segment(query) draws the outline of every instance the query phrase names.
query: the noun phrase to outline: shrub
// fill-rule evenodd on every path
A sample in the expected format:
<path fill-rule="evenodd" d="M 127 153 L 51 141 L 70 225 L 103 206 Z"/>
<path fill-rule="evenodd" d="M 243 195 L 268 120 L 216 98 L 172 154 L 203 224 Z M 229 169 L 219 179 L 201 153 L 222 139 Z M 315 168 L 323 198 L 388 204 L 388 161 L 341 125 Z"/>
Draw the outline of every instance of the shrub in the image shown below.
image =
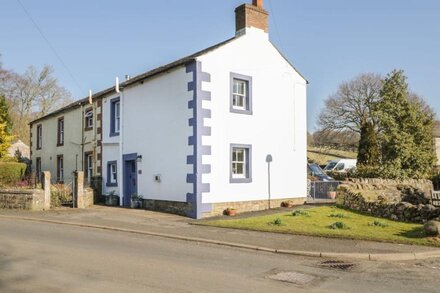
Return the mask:
<path fill-rule="evenodd" d="M 69 185 L 59 184 L 54 184 L 56 185 L 51 185 L 51 207 L 58 207 L 63 206 L 61 205 L 68 202 L 70 203 L 73 199 L 73 194 L 72 190 Z"/>
<path fill-rule="evenodd" d="M 333 213 L 329 215 L 329 217 L 338 218 L 349 218 L 349 217 L 341 213 L 335 214 Z"/>
<path fill-rule="evenodd" d="M 23 163 L 11 162 L 0 162 L 0 186 L 8 186 L 15 185 L 23 180 L 26 172 L 27 165 Z"/>
<path fill-rule="evenodd" d="M 336 222 L 332 224 L 328 227 L 331 229 L 349 229 L 349 228 L 345 223 L 341 222 Z"/>
<path fill-rule="evenodd" d="M 276 218 L 273 222 L 273 224 L 278 226 L 282 225 L 282 221 L 281 218 Z"/>
<path fill-rule="evenodd" d="M 295 210 L 292 212 L 292 216 L 309 216 L 308 212 L 303 210 Z"/>
<path fill-rule="evenodd" d="M 379 227 L 385 228 L 383 227 L 388 227 L 388 224 L 385 223 L 378 220 L 374 220 L 374 222 L 372 223 L 367 224 L 370 226 Z"/>

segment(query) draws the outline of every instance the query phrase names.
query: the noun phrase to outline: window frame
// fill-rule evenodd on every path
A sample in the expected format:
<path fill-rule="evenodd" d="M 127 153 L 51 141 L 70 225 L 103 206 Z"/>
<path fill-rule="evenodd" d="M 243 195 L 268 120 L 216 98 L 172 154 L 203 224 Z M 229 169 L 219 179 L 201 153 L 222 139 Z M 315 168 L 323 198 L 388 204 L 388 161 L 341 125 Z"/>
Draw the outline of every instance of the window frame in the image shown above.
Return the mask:
<path fill-rule="evenodd" d="M 64 159 L 63 155 L 57 155 L 57 183 L 64 183 Z"/>
<path fill-rule="evenodd" d="M 230 183 L 251 183 L 252 181 L 252 145 L 248 144 L 231 144 L 230 147 Z M 243 149 L 245 150 L 244 159 L 244 165 L 245 175 L 244 177 L 238 176 L 234 176 L 233 171 L 233 153 L 235 149 Z"/>
<path fill-rule="evenodd" d="M 65 133 L 64 129 L 65 129 L 64 117 L 59 117 L 57 121 L 57 146 L 64 146 Z M 62 124 L 62 128 L 61 126 Z"/>
<path fill-rule="evenodd" d="M 41 161 L 41 157 L 36 157 L 35 166 L 35 173 L 37 182 L 39 183 L 41 182 L 42 168 Z"/>
<path fill-rule="evenodd" d="M 36 144 L 36 148 L 37 150 L 41 150 L 42 148 L 42 141 L 43 137 L 42 130 L 42 124 L 38 124 L 36 130 L 37 131 L 36 138 L 37 140 Z"/>
<path fill-rule="evenodd" d="M 119 136 L 121 127 L 120 120 L 121 108 L 120 97 L 118 97 L 110 100 L 110 137 L 117 136 Z M 117 103 L 119 106 L 119 115 L 117 120 L 116 118 L 116 107 Z M 117 126 L 118 124 L 118 129 L 116 129 L 116 124 Z M 120 122 L 117 124 L 116 121 Z"/>
<path fill-rule="evenodd" d="M 230 112 L 232 113 L 252 115 L 253 114 L 252 105 L 253 101 L 252 100 L 252 78 L 253 77 L 231 72 L 230 75 Z M 244 100 L 244 107 L 240 107 L 234 106 L 234 92 L 234 84 L 236 80 L 245 82 L 246 83 Z"/>
<path fill-rule="evenodd" d="M 118 185 L 118 174 L 117 161 L 108 161 L 107 164 L 107 179 L 106 186 L 111 187 L 117 187 Z M 113 173 L 116 174 L 116 179 L 113 183 L 112 181 L 112 177 Z M 112 172 L 112 166 L 115 166 L 115 172 Z"/>
<path fill-rule="evenodd" d="M 93 152 L 85 152 L 84 155 L 84 178 L 88 181 L 86 182 L 90 182 L 93 175 Z M 89 165 L 90 161 L 91 163 L 90 169 L 89 170 Z M 90 174 L 90 179 L 89 177 Z"/>
<path fill-rule="evenodd" d="M 85 131 L 88 131 L 93 129 L 94 125 L 94 115 L 93 108 L 88 108 L 84 113 L 84 127 Z M 89 125 L 89 121 L 91 121 L 91 125 Z"/>

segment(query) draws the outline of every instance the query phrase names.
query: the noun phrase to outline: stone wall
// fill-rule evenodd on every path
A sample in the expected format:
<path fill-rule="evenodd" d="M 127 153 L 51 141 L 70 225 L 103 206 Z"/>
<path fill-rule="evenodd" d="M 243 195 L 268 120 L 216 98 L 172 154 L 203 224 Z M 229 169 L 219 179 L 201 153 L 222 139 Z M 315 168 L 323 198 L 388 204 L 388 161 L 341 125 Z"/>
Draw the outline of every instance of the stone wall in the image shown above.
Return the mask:
<path fill-rule="evenodd" d="M 142 208 L 149 210 L 157 211 L 162 212 L 180 215 L 184 216 L 188 216 L 188 214 L 192 206 L 188 203 L 184 202 L 166 201 L 162 200 L 142 199 Z"/>
<path fill-rule="evenodd" d="M 8 209 L 27 210 L 40 211 L 45 209 L 45 195 L 44 190 L 36 189 L 0 189 L 0 209 Z"/>
<path fill-rule="evenodd" d="M 211 212 L 205 213 L 203 214 L 203 218 L 207 218 L 210 217 L 223 215 L 223 212 L 228 208 L 232 208 L 236 209 L 237 213 L 257 211 L 264 210 L 268 209 L 268 200 L 258 200 L 254 201 L 230 202 L 220 203 L 216 203 L 212 204 L 212 208 Z M 294 205 L 299 205 L 304 204 L 307 198 L 290 198 L 286 199 L 271 199 L 271 207 L 276 208 L 280 207 L 283 201 L 292 201 Z"/>
<path fill-rule="evenodd" d="M 77 208 L 83 209 L 86 208 L 93 206 L 94 202 L 94 190 L 91 188 L 84 188 L 83 191 L 82 195 L 78 197 L 77 202 Z"/>
<path fill-rule="evenodd" d="M 406 222 L 423 223 L 440 216 L 440 209 L 433 206 L 426 201 L 427 194 L 416 188 L 410 186 L 408 181 L 391 181 L 387 180 L 387 185 L 380 186 L 376 184 L 385 184 L 377 181 L 367 181 L 346 182 L 338 187 L 336 201 L 338 206 L 368 214 L 373 216 Z M 401 200 L 409 198 L 415 202 L 423 202 L 425 203 L 413 204 Z M 428 182 L 417 182 L 418 186 L 427 188 Z M 405 187 L 401 187 L 404 182 Z"/>

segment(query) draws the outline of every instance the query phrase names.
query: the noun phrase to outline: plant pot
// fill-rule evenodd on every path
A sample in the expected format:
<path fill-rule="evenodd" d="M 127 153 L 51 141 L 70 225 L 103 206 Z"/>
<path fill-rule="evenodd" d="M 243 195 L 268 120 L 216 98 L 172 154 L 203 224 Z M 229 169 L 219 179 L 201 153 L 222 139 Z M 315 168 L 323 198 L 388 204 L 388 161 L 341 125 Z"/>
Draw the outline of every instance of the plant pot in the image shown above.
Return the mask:
<path fill-rule="evenodd" d="M 108 206 L 118 206 L 119 204 L 119 197 L 117 196 L 106 196 L 105 199 L 105 204 Z"/>
<path fill-rule="evenodd" d="M 236 210 L 225 210 L 225 214 L 228 216 L 235 216 L 236 214 Z"/>
<path fill-rule="evenodd" d="M 142 206 L 142 204 L 140 200 L 131 200 L 131 208 L 134 209 L 141 208 Z"/>
<path fill-rule="evenodd" d="M 330 199 L 333 199 L 333 201 L 336 197 L 336 191 L 330 191 L 327 193 L 327 197 Z"/>

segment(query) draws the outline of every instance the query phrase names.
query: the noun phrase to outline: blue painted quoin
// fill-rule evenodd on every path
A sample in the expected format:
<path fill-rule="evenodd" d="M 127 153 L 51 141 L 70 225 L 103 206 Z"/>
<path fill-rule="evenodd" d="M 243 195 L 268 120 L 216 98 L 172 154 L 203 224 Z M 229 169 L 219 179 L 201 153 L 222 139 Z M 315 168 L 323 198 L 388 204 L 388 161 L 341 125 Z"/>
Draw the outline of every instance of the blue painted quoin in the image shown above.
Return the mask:
<path fill-rule="evenodd" d="M 211 204 L 202 204 L 202 193 L 210 191 L 210 183 L 202 183 L 202 175 L 211 173 L 211 165 L 202 163 L 202 156 L 207 155 L 211 155 L 211 146 L 202 145 L 202 136 L 211 136 L 211 127 L 204 126 L 204 118 L 211 118 L 211 110 L 202 108 L 202 101 L 211 101 L 211 92 L 202 90 L 202 82 L 211 82 L 210 74 L 202 71 L 201 66 L 201 62 L 194 61 L 186 65 L 186 73 L 192 73 L 193 78 L 188 84 L 188 91 L 192 93 L 192 98 L 188 103 L 188 108 L 192 110 L 193 114 L 189 121 L 189 126 L 192 127 L 192 134 L 188 139 L 188 144 L 193 147 L 193 154 L 187 157 L 187 164 L 192 165 L 193 169 L 193 173 L 187 175 L 187 183 L 193 184 L 193 192 L 187 194 L 187 201 L 191 206 L 188 216 L 197 219 L 201 218 L 203 213 L 211 211 Z"/>

